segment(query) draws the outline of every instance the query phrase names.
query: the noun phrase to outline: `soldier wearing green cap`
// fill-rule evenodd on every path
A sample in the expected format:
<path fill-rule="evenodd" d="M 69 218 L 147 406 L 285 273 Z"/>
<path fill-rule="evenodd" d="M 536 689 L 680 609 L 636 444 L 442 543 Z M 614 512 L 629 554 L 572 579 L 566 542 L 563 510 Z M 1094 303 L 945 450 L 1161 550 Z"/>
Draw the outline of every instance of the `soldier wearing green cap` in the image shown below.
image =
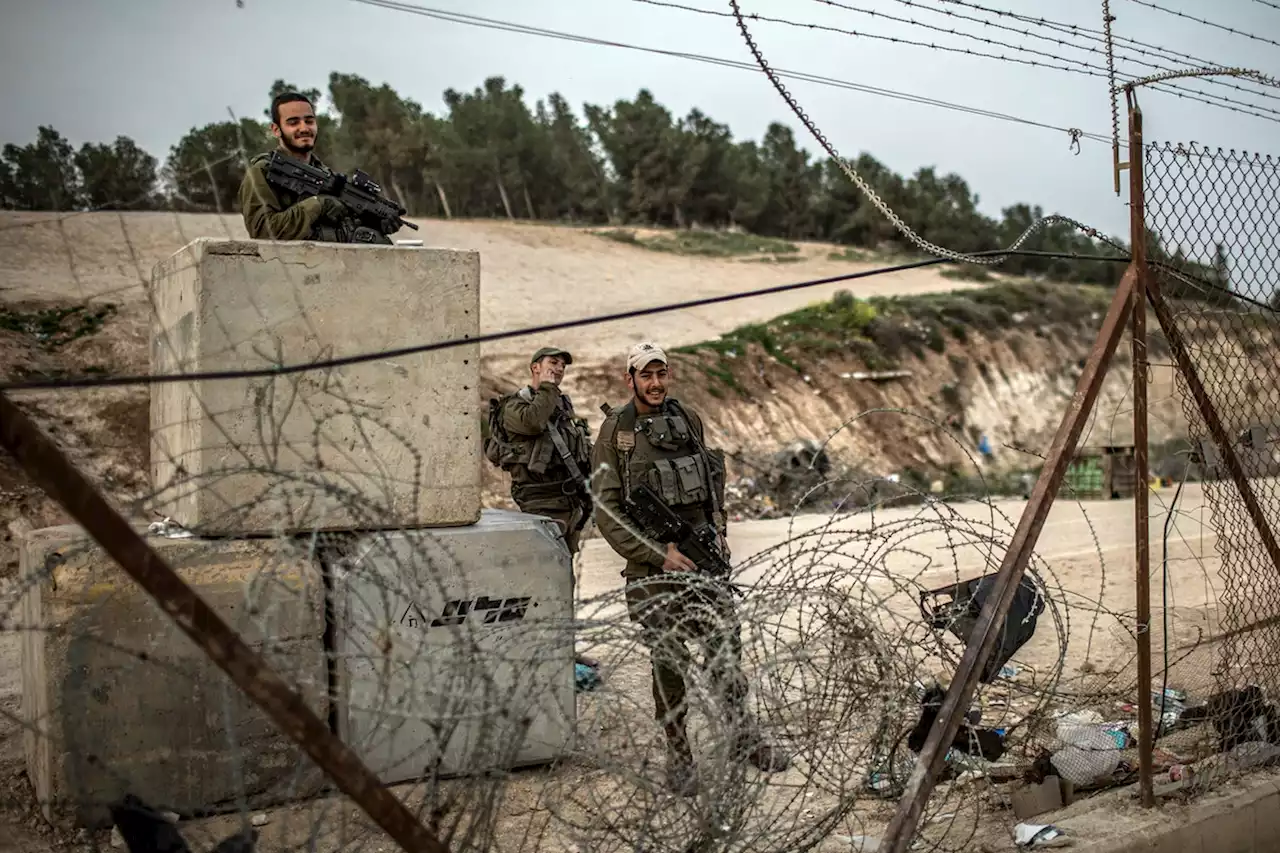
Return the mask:
<path fill-rule="evenodd" d="M 571 400 L 559 388 L 567 366 L 574 360 L 569 352 L 558 347 L 541 347 L 530 359 L 531 383 L 517 391 L 490 402 L 489 435 L 485 443 L 486 457 L 511 475 L 511 498 L 523 512 L 550 517 L 559 525 L 571 555 L 577 553 L 583 528 L 592 517 L 592 504 L 587 483 L 592 447 L 585 421 L 575 414 Z"/>

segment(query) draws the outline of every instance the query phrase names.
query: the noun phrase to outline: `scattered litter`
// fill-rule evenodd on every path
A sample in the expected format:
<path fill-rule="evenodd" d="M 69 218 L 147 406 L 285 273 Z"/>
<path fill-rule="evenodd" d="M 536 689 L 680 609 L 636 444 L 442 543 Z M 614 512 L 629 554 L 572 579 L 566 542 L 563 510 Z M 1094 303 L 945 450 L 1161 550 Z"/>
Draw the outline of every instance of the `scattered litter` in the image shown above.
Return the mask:
<path fill-rule="evenodd" d="M 148 535 L 155 535 L 164 536 L 167 538 L 193 538 L 194 534 L 186 530 L 179 524 L 167 516 L 162 520 L 157 522 L 153 522 L 148 525 Z"/>
<path fill-rule="evenodd" d="M 1011 802 L 1013 812 L 1018 819 L 1023 820 L 1062 808 L 1064 804 L 1059 776 L 1049 775 L 1039 784 L 1030 784 L 1024 785 L 1013 792 Z"/>
<path fill-rule="evenodd" d="M 1001 669 L 999 675 L 1001 678 L 1008 679 L 1012 679 L 1016 678 L 1020 671 L 1017 666 L 1010 664 L 1006 664 Z"/>
<path fill-rule="evenodd" d="M 1102 725 L 1102 716 L 1092 711 L 1067 713 L 1060 717 L 1057 724 L 1057 736 L 1065 745 L 1051 755 L 1051 763 L 1060 776 L 1078 787 L 1084 787 L 1098 780 L 1112 775 L 1119 766 L 1121 746 L 1112 731 Z"/>
<path fill-rule="evenodd" d="M 262 827 L 268 824 L 270 819 L 266 813 L 258 813 L 253 815 L 250 822 L 253 827 Z"/>
<path fill-rule="evenodd" d="M 1068 846 L 1072 841 L 1063 831 L 1051 825 L 1039 825 L 1020 823 L 1014 829 L 1015 844 L 1020 847 L 1037 849 Z"/>
<path fill-rule="evenodd" d="M 863 836 L 848 836 L 837 834 L 834 837 L 836 841 L 850 844 L 852 850 L 858 853 L 877 853 L 880 849 L 880 839 L 875 837 Z"/>
<path fill-rule="evenodd" d="M 847 372 L 839 374 L 841 379 L 863 380 L 882 381 L 900 378 L 906 378 L 912 376 L 912 371 L 908 370 L 889 370 L 885 371 L 865 371 Z"/>
<path fill-rule="evenodd" d="M 595 689 L 601 685 L 602 681 L 597 667 L 593 667 L 583 663 L 575 663 L 575 690 L 578 692 L 588 692 Z"/>

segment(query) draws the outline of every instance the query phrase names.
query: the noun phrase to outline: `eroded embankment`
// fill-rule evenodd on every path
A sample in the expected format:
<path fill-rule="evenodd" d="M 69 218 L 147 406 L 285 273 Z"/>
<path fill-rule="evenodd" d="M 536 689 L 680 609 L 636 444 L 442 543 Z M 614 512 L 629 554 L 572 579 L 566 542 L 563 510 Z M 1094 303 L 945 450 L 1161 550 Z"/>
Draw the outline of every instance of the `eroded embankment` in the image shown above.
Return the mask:
<path fill-rule="evenodd" d="M 824 442 L 834 469 L 860 475 L 897 476 L 905 482 L 951 490 L 960 487 L 1019 491 L 1026 473 L 1035 473 L 1068 404 L 1114 291 L 1101 288 L 1026 282 L 1004 282 L 984 288 L 949 294 L 858 300 L 846 294 L 674 353 L 675 393 L 702 410 L 715 438 L 735 459 L 734 477 L 777 483 L 777 460 L 800 442 Z M 1127 335 L 1116 352 L 1081 445 L 1132 444 L 1131 361 Z M 1150 440 L 1155 446 L 1185 434 L 1185 420 L 1169 368 L 1168 347 L 1151 322 Z M 622 393 L 614 367 L 582 367 L 570 387 L 579 399 L 617 399 Z M 1197 333 L 1201 342 L 1229 334 L 1202 324 Z"/>

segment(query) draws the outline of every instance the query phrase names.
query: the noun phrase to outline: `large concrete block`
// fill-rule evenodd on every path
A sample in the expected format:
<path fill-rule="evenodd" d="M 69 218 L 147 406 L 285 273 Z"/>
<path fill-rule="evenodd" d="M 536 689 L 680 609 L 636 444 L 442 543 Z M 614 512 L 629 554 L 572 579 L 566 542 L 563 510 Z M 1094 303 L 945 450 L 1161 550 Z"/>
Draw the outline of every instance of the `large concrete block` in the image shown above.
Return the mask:
<path fill-rule="evenodd" d="M 469 344 L 427 353 L 386 357 L 351 365 L 268 377 L 158 384 L 151 389 L 151 460 L 156 510 L 203 534 L 269 533 L 287 530 L 463 525 L 479 518 L 482 455 L 477 391 L 480 377 L 479 345 Z M 239 371 L 318 361 L 478 335 L 479 329 L 479 253 L 411 247 L 197 239 L 155 268 L 151 287 L 154 304 L 151 363 L 154 373 Z"/>
<path fill-rule="evenodd" d="M 340 732 L 344 740 L 386 784 L 430 776 L 452 776 L 550 762 L 571 748 L 575 719 L 572 576 L 569 553 L 552 522 L 540 516 L 486 509 L 477 525 L 460 528 L 363 534 L 354 541 L 346 557 L 333 567 Z"/>
<path fill-rule="evenodd" d="M 236 807 L 242 795 L 252 806 L 283 802 L 321 789 L 322 773 L 172 622 L 146 593 L 77 525 L 32 531 L 19 546 L 23 590 L 22 675 L 26 757 L 29 775 L 47 816 L 69 810 L 82 823 L 95 827 L 110 821 L 103 805 L 130 791 L 156 806 L 180 812 Z M 328 717 L 327 665 L 324 649 L 324 584 L 319 569 L 302 547 L 286 540 L 216 541 L 151 537 L 151 544 L 179 575 L 324 718 Z"/>

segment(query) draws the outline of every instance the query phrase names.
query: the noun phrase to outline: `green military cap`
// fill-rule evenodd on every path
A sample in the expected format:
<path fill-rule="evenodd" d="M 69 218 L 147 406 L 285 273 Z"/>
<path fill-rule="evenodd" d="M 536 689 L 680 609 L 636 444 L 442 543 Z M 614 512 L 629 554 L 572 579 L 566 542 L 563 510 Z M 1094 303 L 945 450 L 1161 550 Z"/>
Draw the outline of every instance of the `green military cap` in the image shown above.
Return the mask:
<path fill-rule="evenodd" d="M 558 356 L 562 358 L 566 365 L 572 364 L 572 355 L 566 350 L 554 347 L 542 347 L 535 352 L 532 357 L 530 363 L 531 365 L 536 363 L 541 359 L 548 356 Z"/>

